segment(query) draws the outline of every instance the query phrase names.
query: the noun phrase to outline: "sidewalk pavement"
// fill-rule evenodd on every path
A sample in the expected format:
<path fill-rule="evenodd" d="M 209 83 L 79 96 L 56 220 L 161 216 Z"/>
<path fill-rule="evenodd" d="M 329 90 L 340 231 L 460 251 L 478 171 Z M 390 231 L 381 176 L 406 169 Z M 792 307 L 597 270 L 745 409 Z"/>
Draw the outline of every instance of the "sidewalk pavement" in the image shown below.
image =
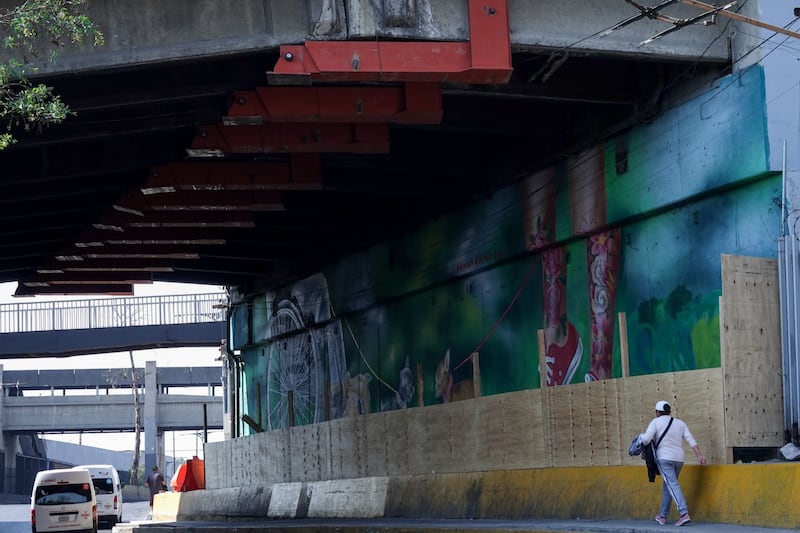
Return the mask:
<path fill-rule="evenodd" d="M 574 519 L 506 520 L 482 519 L 478 520 L 456 519 L 426 519 L 381 518 L 377 519 L 311 519 L 208 522 L 198 521 L 168 522 L 141 522 L 114 526 L 113 533 L 254 533 L 284 531 L 294 533 L 320 533 L 324 532 L 349 533 L 457 533 L 479 531 L 493 533 L 509 532 L 520 533 L 588 532 L 603 533 L 663 533 L 672 529 L 673 520 L 663 527 L 654 521 L 628 520 L 586 520 Z M 683 526 L 693 533 L 766 533 L 795 532 L 797 530 L 714 523 L 692 522 Z"/>

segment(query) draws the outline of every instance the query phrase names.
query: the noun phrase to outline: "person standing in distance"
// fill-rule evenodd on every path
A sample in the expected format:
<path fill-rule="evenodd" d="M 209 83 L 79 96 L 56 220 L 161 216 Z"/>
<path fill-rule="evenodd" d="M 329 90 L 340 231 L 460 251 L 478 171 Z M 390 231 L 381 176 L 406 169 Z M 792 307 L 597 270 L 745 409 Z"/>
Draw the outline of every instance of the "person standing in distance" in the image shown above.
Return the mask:
<path fill-rule="evenodd" d="M 149 489 L 150 495 L 150 508 L 152 509 L 154 501 L 154 495 L 162 491 L 167 491 L 167 486 L 164 477 L 157 466 L 153 466 L 152 471 L 147 478 L 145 484 Z"/>
<path fill-rule="evenodd" d="M 666 524 L 666 518 L 669 512 L 670 504 L 673 500 L 679 514 L 679 520 L 673 525 L 682 526 L 691 522 L 686 501 L 678 481 L 678 477 L 684 463 L 684 452 L 681 441 L 685 439 L 694 452 L 700 465 L 706 464 L 706 459 L 686 424 L 681 420 L 670 416 L 671 410 L 670 404 L 662 400 L 656 403 L 655 408 L 656 415 L 640 438 L 643 444 L 647 445 L 651 442 L 657 443 L 656 454 L 656 462 L 658 466 L 663 480 L 661 501 L 659 513 L 655 517 L 656 522 L 662 525 Z"/>

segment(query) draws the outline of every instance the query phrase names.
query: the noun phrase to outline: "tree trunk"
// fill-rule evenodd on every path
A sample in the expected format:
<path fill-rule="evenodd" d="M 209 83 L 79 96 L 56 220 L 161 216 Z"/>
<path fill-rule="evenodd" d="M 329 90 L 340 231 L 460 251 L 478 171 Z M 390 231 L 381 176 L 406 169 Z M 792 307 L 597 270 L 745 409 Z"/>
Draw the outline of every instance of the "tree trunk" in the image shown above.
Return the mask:
<path fill-rule="evenodd" d="M 129 351 L 131 366 L 131 384 L 134 403 L 134 422 L 135 440 L 133 454 L 133 459 L 130 476 L 130 484 L 134 486 L 138 485 L 139 458 L 140 454 L 141 418 L 141 409 L 138 385 L 136 379 L 136 370 L 132 351 Z"/>

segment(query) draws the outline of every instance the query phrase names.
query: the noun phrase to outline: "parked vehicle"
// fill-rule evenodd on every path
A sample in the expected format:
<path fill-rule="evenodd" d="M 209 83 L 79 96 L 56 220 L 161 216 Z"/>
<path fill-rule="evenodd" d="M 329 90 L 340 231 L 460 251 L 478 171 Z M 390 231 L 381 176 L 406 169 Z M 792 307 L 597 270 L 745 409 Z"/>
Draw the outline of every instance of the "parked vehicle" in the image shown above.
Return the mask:
<path fill-rule="evenodd" d="M 93 484 L 97 502 L 98 519 L 101 524 L 108 524 L 109 528 L 122 521 L 122 515 L 123 501 L 122 488 L 119 477 L 118 472 L 114 466 L 110 465 L 82 465 L 74 467 L 77 469 L 86 469 L 89 473 Z"/>
<path fill-rule="evenodd" d="M 97 502 L 93 484 L 88 470 L 82 469 L 59 469 L 39 471 L 34 480 L 31 499 L 31 524 L 33 533 L 56 531 L 63 531 L 90 533 L 97 533 L 98 527 Z"/>

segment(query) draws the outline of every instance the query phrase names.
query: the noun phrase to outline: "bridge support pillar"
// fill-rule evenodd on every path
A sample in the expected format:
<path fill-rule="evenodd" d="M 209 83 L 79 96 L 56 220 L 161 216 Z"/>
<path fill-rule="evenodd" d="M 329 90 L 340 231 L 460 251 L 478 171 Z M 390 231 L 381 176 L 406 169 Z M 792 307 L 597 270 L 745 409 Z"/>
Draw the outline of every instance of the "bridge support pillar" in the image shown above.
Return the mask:
<path fill-rule="evenodd" d="M 3 369 L 3 365 L 0 364 L 0 495 L 5 494 L 13 494 L 16 489 L 16 472 L 17 438 L 16 434 L 5 432 L 6 422 L 4 416 L 4 401 L 8 391 L 4 384 Z M 0 498 L 3 502 L 6 498 Z"/>
<path fill-rule="evenodd" d="M 145 470 L 146 476 L 151 471 L 153 466 L 158 466 L 162 471 L 164 465 L 160 464 L 163 460 L 163 433 L 158 433 L 157 407 L 159 391 L 157 381 L 157 370 L 155 361 L 147 361 L 145 371 L 145 382 L 143 418 L 143 423 L 145 435 Z"/>

